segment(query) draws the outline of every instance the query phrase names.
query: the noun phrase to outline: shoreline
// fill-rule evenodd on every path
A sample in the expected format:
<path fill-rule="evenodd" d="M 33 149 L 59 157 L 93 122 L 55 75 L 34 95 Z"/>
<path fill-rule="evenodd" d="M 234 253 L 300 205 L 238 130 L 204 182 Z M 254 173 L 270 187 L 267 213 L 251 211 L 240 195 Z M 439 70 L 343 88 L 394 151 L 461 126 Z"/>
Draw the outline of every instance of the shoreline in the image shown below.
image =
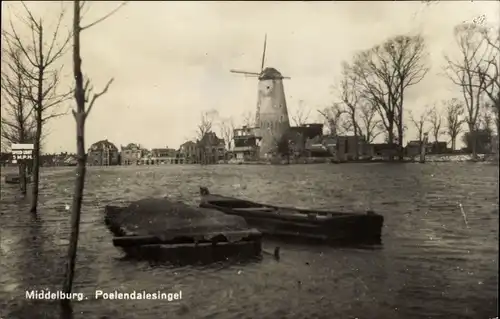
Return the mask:
<path fill-rule="evenodd" d="M 499 161 L 498 156 L 487 154 L 478 154 L 478 159 L 473 159 L 471 155 L 467 154 L 450 154 L 452 155 L 444 154 L 434 154 L 432 155 L 427 155 L 424 163 L 420 163 L 418 157 L 410 158 L 407 157 L 402 160 L 395 159 L 391 161 L 391 160 L 382 158 L 366 159 L 357 160 L 335 161 L 333 157 L 317 158 L 313 157 L 307 158 L 291 159 L 288 164 L 286 160 L 254 161 L 225 163 L 229 165 L 289 165 L 312 164 L 358 164 L 381 163 L 390 163 L 394 164 L 411 163 L 423 164 L 428 163 L 449 163 L 454 162 L 458 163 L 465 162 L 479 162 L 498 163 Z"/>
<path fill-rule="evenodd" d="M 127 165 L 117 165 L 103 166 L 87 165 L 87 167 L 128 167 L 173 166 L 202 166 L 225 165 L 294 165 L 317 164 L 359 164 L 382 163 L 400 164 L 413 163 L 422 164 L 429 163 L 453 163 L 474 162 L 495 163 L 499 163 L 498 155 L 492 154 L 478 154 L 478 159 L 473 159 L 471 155 L 467 154 L 433 154 L 431 155 L 427 155 L 424 163 L 420 163 L 419 158 L 418 157 L 410 158 L 406 157 L 401 161 L 397 159 L 391 160 L 380 158 L 340 161 L 336 161 L 331 157 L 312 157 L 306 158 L 290 159 L 288 164 L 286 160 L 280 160 L 276 159 L 256 161 L 245 161 L 237 162 L 237 161 L 202 165 L 200 164 L 161 164 Z M 9 164 L 0 167 L 0 170 L 3 170 L 17 167 L 17 164 Z M 76 166 L 70 165 L 63 165 L 59 166 L 41 166 L 47 168 L 63 167 L 66 168 L 76 168 Z"/>

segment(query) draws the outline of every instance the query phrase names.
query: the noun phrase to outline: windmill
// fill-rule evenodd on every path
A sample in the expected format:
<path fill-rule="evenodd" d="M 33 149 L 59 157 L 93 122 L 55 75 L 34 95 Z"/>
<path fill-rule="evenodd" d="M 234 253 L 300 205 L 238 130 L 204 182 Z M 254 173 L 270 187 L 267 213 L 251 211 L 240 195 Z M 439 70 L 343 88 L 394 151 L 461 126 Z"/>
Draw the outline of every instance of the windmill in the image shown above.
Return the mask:
<path fill-rule="evenodd" d="M 260 157 L 264 157 L 275 149 L 277 141 L 288 131 L 290 127 L 286 101 L 282 79 L 290 79 L 290 77 L 284 77 L 277 69 L 270 67 L 264 67 L 267 42 L 267 33 L 265 37 L 261 65 L 261 72 L 252 72 L 230 69 L 231 73 L 243 74 L 246 77 L 257 77 L 259 81 L 258 84 L 258 94 L 255 123 L 258 134 L 261 138 Z"/>

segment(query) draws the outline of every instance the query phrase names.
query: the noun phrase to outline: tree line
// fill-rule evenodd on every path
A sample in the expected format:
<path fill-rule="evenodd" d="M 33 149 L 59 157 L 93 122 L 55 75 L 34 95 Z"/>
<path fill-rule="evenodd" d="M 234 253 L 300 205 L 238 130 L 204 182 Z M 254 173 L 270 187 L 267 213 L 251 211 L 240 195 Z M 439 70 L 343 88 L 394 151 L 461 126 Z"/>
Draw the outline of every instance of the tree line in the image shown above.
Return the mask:
<path fill-rule="evenodd" d="M 403 159 L 405 134 L 410 124 L 416 131 L 416 139 L 421 143 L 428 134 L 433 142 L 438 142 L 442 136 L 452 150 L 456 150 L 459 136 L 463 133 L 462 140 L 474 158 L 477 158 L 479 141 L 491 140 L 494 131 L 499 132 L 500 85 L 499 69 L 500 49 L 500 29 L 487 25 L 485 19 L 475 19 L 469 23 L 465 22 L 458 25 L 452 30 L 455 42 L 454 47 L 449 49 L 455 54 L 444 54 L 445 66 L 439 70 L 456 88 L 456 96 L 448 100 L 437 101 L 429 105 L 422 105 L 415 113 L 405 109 L 405 98 L 412 87 L 420 83 L 431 71 L 429 55 L 425 39 L 421 34 L 394 36 L 375 46 L 355 53 L 351 60 L 342 62 L 340 81 L 334 85 L 336 100 L 328 107 L 318 110 L 330 135 L 350 134 L 362 138 L 369 143 L 373 143 L 378 136 L 383 135 L 386 143 L 393 145 L 398 154 L 399 159 Z M 211 111 L 202 114 L 202 119 L 197 135 L 202 136 L 215 121 L 227 143 L 231 140 L 235 122 L 230 118 L 221 119 Z M 297 109 L 290 117 L 296 126 L 306 123 L 311 111 L 300 101 Z M 254 117 L 253 113 L 248 112 L 242 115 L 241 124 L 252 128 Z"/>
<path fill-rule="evenodd" d="M 473 157 L 477 157 L 477 140 L 487 132 L 492 132 L 492 125 L 494 121 L 499 132 L 499 95 L 500 90 L 498 68 L 500 53 L 499 29 L 476 23 L 462 23 L 454 28 L 453 32 L 458 53 L 453 56 L 445 55 L 446 66 L 444 67 L 445 75 L 457 88 L 457 97 L 444 101 L 440 101 L 441 106 L 435 104 L 421 107 L 421 116 L 416 116 L 410 111 L 405 112 L 405 97 L 411 88 L 422 81 L 430 71 L 429 56 L 424 37 L 420 35 L 401 35 L 395 36 L 373 47 L 355 54 L 351 61 L 343 61 L 342 66 L 341 79 L 336 86 L 337 100 L 331 106 L 319 111 L 324 118 L 330 134 L 336 135 L 349 133 L 363 138 L 370 143 L 380 134 L 384 134 L 386 143 L 392 144 L 398 151 L 399 160 L 403 158 L 403 142 L 407 123 L 416 127 L 418 141 L 422 141 L 425 134 L 429 134 L 437 142 L 442 135 L 447 135 L 452 149 L 456 148 L 457 137 L 463 132 Z"/>

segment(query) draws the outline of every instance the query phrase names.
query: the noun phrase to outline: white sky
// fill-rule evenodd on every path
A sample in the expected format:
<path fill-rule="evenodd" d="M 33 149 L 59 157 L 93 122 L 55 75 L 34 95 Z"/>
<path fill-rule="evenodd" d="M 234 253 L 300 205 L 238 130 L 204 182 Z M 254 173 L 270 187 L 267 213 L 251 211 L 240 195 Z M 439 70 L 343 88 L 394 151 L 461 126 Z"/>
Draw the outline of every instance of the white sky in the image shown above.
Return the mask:
<path fill-rule="evenodd" d="M 350 59 L 356 51 L 369 48 L 394 35 L 420 31 L 425 36 L 430 54 L 431 71 L 421 83 L 408 91 L 405 106 L 417 113 L 427 104 L 432 104 L 451 97 L 460 97 L 460 92 L 442 75 L 443 53 L 454 51 L 453 26 L 484 14 L 488 22 L 498 25 L 500 9 L 498 1 L 448 1 L 424 5 L 420 1 L 398 2 L 271 2 L 160 2 L 132 1 L 106 21 L 84 32 L 82 50 L 84 72 L 91 77 L 96 88 L 101 88 L 111 76 L 115 81 L 107 94 L 97 101 L 87 122 L 86 137 L 87 147 L 96 141 L 106 138 L 117 145 L 137 142 L 148 148 L 169 146 L 176 148 L 186 140 L 194 137 L 201 112 L 216 108 L 221 117 L 233 117 L 238 123 L 244 113 L 255 110 L 257 95 L 257 79 L 229 73 L 232 68 L 259 71 L 261 59 L 264 34 L 268 34 L 266 65 L 276 68 L 292 80 L 285 80 L 285 91 L 290 114 L 294 113 L 301 100 L 312 109 L 310 121 L 318 120 L 316 109 L 321 109 L 336 100 L 331 88 L 339 78 L 341 61 Z M 68 115 L 51 121 L 48 128 L 50 132 L 44 148 L 45 152 L 76 151 L 75 124 L 72 116 Z M 27 3 L 36 15 L 53 22 L 61 2 Z M 89 10 L 84 20 L 90 22 L 112 10 L 119 3 L 111 2 L 88 1 Z M 2 3 L 2 28 L 11 12 L 20 12 L 19 2 Z M 71 86 L 71 56 L 70 50 L 64 59 L 67 86 Z M 410 124 L 407 138 L 415 139 L 415 131 Z M 68 9 L 67 28 L 71 21 L 71 4 L 65 3 Z M 68 109 L 75 105 L 72 99 L 64 107 Z"/>

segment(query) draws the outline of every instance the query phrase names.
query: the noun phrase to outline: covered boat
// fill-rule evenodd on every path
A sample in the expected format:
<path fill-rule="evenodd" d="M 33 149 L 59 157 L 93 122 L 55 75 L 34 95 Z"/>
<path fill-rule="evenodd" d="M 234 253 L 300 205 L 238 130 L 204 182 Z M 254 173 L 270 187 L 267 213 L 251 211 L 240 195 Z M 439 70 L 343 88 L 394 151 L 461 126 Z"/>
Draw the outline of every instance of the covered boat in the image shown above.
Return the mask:
<path fill-rule="evenodd" d="M 223 260 L 229 257 L 252 257 L 259 256 L 261 251 L 261 234 L 258 230 L 249 228 L 244 219 L 237 216 L 229 216 L 216 210 L 192 207 L 180 202 L 173 202 L 167 199 L 158 199 L 150 198 L 133 202 L 127 207 L 113 206 L 109 205 L 105 207 L 105 223 L 110 231 L 114 234 L 113 242 L 114 246 L 122 248 L 129 256 L 150 259 L 159 259 L 177 262 L 209 262 Z"/>
<path fill-rule="evenodd" d="M 331 211 L 323 211 L 294 208 L 282 207 L 258 203 L 246 200 L 213 194 L 205 187 L 200 187 L 201 202 L 200 207 L 216 209 L 227 214 L 240 216 L 244 218 L 250 227 L 254 227 L 266 235 L 312 239 L 341 244 L 380 244 L 384 217 L 371 211 L 363 213 L 351 213 Z"/>

